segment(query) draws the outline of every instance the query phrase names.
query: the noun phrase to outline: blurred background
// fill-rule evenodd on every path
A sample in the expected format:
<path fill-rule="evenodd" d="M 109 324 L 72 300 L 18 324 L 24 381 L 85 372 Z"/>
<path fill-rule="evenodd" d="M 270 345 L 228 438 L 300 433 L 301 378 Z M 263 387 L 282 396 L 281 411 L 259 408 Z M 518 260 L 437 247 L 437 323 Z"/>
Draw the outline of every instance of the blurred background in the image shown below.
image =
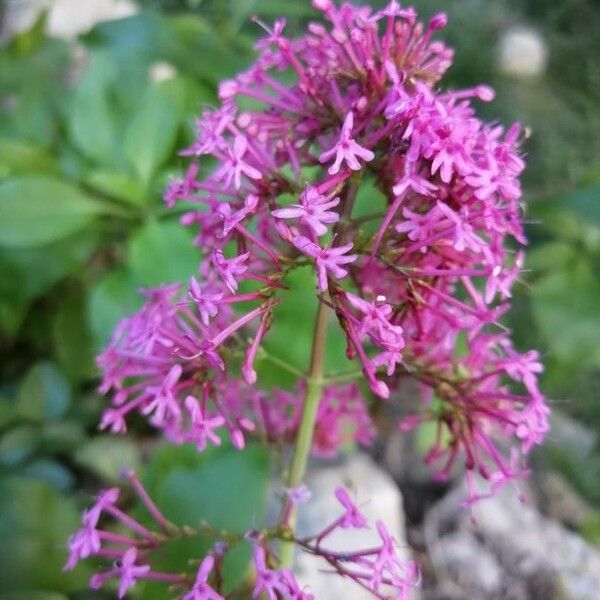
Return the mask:
<path fill-rule="evenodd" d="M 118 319 L 139 306 L 138 288 L 188 278 L 199 262 L 188 231 L 179 226 L 176 211 L 166 211 L 160 196 L 166 182 L 185 166 L 175 151 L 191 141 L 193 118 L 204 105 L 216 104 L 216 83 L 242 69 L 253 59 L 253 43 L 261 31 L 249 21 L 255 13 L 268 22 L 285 15 L 291 33 L 299 33 L 314 15 L 307 0 L 0 0 L 0 599 L 60 600 L 103 597 L 86 591 L 89 569 L 63 574 L 66 538 L 78 526 L 79 512 L 99 487 L 116 484 L 123 465 L 141 469 L 155 495 L 185 497 L 199 480 L 204 490 L 220 484 L 265 499 L 269 466 L 263 452 L 243 453 L 231 459 L 226 448 L 200 458 L 184 450 L 158 448 L 152 432 L 139 423 L 126 438 L 109 437 L 96 429 L 103 402 L 97 395 L 94 356 L 107 340 Z M 516 287 L 513 310 L 507 317 L 519 348 L 540 348 L 547 368 L 541 383 L 555 410 L 549 443 L 534 456 L 533 505 L 537 524 L 550 523 L 586 556 L 584 569 L 600 568 L 600 46 L 600 4 L 599 0 L 417 0 L 413 4 L 424 18 L 443 8 L 450 16 L 445 38 L 456 50 L 455 64 L 443 84 L 451 88 L 489 82 L 497 91 L 497 101 L 481 107 L 485 118 L 507 123 L 517 120 L 529 129 L 525 194 L 530 245 L 525 281 Z M 428 511 L 448 493 L 392 459 L 394 440 L 383 439 L 373 453 L 403 491 L 408 542 L 425 568 L 424 598 L 600 598 L 600 586 L 560 581 L 551 589 L 524 577 L 494 554 L 494 538 L 484 543 L 498 567 L 485 582 L 460 570 L 461 562 L 473 565 L 476 546 L 455 545 L 452 565 L 436 556 L 446 528 L 436 529 L 431 540 Z M 230 509 L 207 498 L 202 503 L 184 502 L 176 507 L 193 521 L 225 514 Z M 290 321 L 288 334 L 303 343 L 304 327 Z M 255 513 L 250 506 L 237 518 L 251 521 Z M 229 467 L 215 479 L 218 460 Z M 411 451 L 417 456 L 423 445 L 418 439 Z M 283 342 L 280 352 L 296 352 Z M 184 471 L 194 477 L 171 477 Z"/>

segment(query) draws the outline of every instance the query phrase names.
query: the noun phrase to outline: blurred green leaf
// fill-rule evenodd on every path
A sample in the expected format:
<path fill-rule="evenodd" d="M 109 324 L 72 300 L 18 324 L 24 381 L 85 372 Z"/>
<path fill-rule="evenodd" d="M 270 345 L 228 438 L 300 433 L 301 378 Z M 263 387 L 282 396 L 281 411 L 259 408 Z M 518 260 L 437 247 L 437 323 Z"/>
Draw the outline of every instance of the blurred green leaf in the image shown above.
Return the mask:
<path fill-rule="evenodd" d="M 5 178 L 28 173 L 51 173 L 56 171 L 56 165 L 52 156 L 42 147 L 37 144 L 18 138 L 12 138 L 2 137 L 0 140 L 0 180 Z"/>
<path fill-rule="evenodd" d="M 58 370 L 55 365 L 49 362 L 40 362 L 32 367 L 27 373 L 19 390 L 19 412 L 25 418 L 40 422 L 50 421 L 60 419 L 66 412 L 71 402 L 71 393 L 69 385 L 62 374 Z"/>
<path fill-rule="evenodd" d="M 123 318 L 138 309 L 142 302 L 142 298 L 138 291 L 138 286 L 127 271 L 121 269 L 109 273 L 92 287 L 88 299 L 87 310 L 89 325 L 94 337 L 96 347 L 100 348 L 108 342 L 117 323 Z"/>
<path fill-rule="evenodd" d="M 95 375 L 93 348 L 93 339 L 88 326 L 84 293 L 83 289 L 67 290 L 62 297 L 56 313 L 52 320 L 52 336 L 56 358 L 66 376 L 72 381 L 78 381 Z"/>
<path fill-rule="evenodd" d="M 60 593 L 36 590 L 28 590 L 26 591 L 20 591 L 5 593 L 0 593 L 0 600 L 69 600 L 67 596 Z"/>
<path fill-rule="evenodd" d="M 554 241 L 538 245 L 530 250 L 527 254 L 527 267 L 537 273 L 549 270 L 561 270 L 567 267 L 570 262 L 577 258 L 577 250 L 573 245 L 563 241 Z"/>
<path fill-rule="evenodd" d="M 38 50 L 45 37 L 45 31 L 47 19 L 47 15 L 46 11 L 42 11 L 29 29 L 18 34 L 10 41 L 9 48 L 19 54 L 29 55 Z"/>
<path fill-rule="evenodd" d="M 58 491 L 65 491 L 73 487 L 75 479 L 72 473 L 62 464 L 55 460 L 44 458 L 40 458 L 32 461 L 24 467 L 20 469 L 19 474 L 21 476 L 43 482 L 48 484 Z"/>
<path fill-rule="evenodd" d="M 158 168 L 172 155 L 177 134 L 183 120 L 186 101 L 186 88 L 182 79 L 174 79 L 150 85 L 144 97 L 141 101 L 140 106 L 125 134 L 124 143 L 124 153 L 144 186 L 147 186 Z"/>
<path fill-rule="evenodd" d="M 58 281 L 69 274 L 87 260 L 96 242 L 96 232 L 84 231 L 55 242 L 41 246 L 22 248 L 0 248 L 0 326 L 8 336 L 13 336 L 17 331 L 27 311 L 29 303 L 47 291 Z"/>
<path fill-rule="evenodd" d="M 115 110 L 111 104 L 109 92 L 111 84 L 115 81 L 117 75 L 115 62 L 108 53 L 98 51 L 93 54 L 91 61 L 81 81 L 77 87 L 73 101 L 69 125 L 72 139 L 79 149 L 91 160 L 104 165 L 113 165 L 119 162 L 120 150 L 121 146 L 118 140 Z"/>
<path fill-rule="evenodd" d="M 149 11 L 144 11 L 130 17 L 97 23 L 93 29 L 85 38 L 90 46 L 103 49 L 110 54 L 110 58 L 113 62 L 118 63 L 135 60 L 147 63 L 156 57 L 157 53 L 164 44 L 165 30 L 164 21 L 160 14 Z"/>
<path fill-rule="evenodd" d="M 67 539 L 79 526 L 79 513 L 72 500 L 56 492 L 50 485 L 28 479 L 4 478 L 0 483 L 0 561 L 0 580 L 4 593 L 23 590 L 42 590 L 46 593 L 53 592 L 69 592 L 84 588 L 90 575 L 90 567 L 81 564 L 75 572 L 66 573 L 62 569 L 67 557 L 66 546 Z M 40 597 L 33 594 L 27 598 Z"/>
<path fill-rule="evenodd" d="M 119 481 L 123 468 L 139 470 L 140 464 L 140 451 L 134 440 L 129 438 L 118 438 L 108 435 L 102 435 L 89 440 L 76 451 L 73 457 L 76 463 L 87 468 L 92 472 L 107 481 Z"/>
<path fill-rule="evenodd" d="M 38 176 L 9 179 L 0 185 L 0 245 L 10 247 L 26 247 L 40 245 L 58 240 L 86 227 L 95 216 L 103 212 L 102 206 L 81 191 L 67 183 L 51 178 Z"/>
<path fill-rule="evenodd" d="M 0 465 L 8 467 L 13 467 L 23 462 L 35 452 L 39 445 L 39 434 L 37 428 L 26 425 L 22 425 L 14 428 L 3 434 L 0 438 Z"/>
<path fill-rule="evenodd" d="M 46 455 L 53 454 L 70 454 L 86 440 L 86 432 L 82 425 L 78 422 L 74 420 L 64 420 L 62 421 L 45 423 L 39 433 L 40 447 L 40 453 Z"/>
<path fill-rule="evenodd" d="M 155 455 L 148 466 L 144 479 L 150 493 L 168 519 L 179 525 L 199 526 L 202 521 L 207 521 L 213 527 L 239 533 L 261 523 L 265 515 L 269 465 L 267 449 L 252 443 L 242 453 L 228 446 L 208 448 L 204 453 L 198 453 L 195 447 L 187 445 L 179 447 L 167 446 L 161 448 Z M 159 557 L 159 569 L 178 572 L 183 569 L 190 557 L 201 558 L 214 542 L 214 538 L 201 536 L 197 539 L 178 540 L 171 543 L 168 550 Z M 226 591 L 239 584 L 243 577 L 250 558 L 250 548 L 243 544 L 225 561 L 224 574 Z"/>
<path fill-rule="evenodd" d="M 587 248 L 597 252 L 600 248 L 600 185 L 576 189 L 563 194 L 552 200 L 540 201 L 531 205 L 531 213 L 534 218 L 539 220 L 544 228 L 558 238 L 563 240 L 584 242 Z"/>
<path fill-rule="evenodd" d="M 19 417 L 18 412 L 18 408 L 16 402 L 0 396 L 0 429 L 4 428 L 16 421 L 17 421 Z"/>
<path fill-rule="evenodd" d="M 547 341 L 553 354 L 560 359 L 580 366 L 587 365 L 600 365 L 600 348 L 598 344 L 600 337 L 600 324 L 598 302 L 600 295 L 600 282 L 585 258 L 580 258 L 576 262 L 570 263 L 566 269 L 551 272 L 536 281 L 532 290 L 532 297 L 534 316 L 540 331 Z"/>
<path fill-rule="evenodd" d="M 95 169 L 88 174 L 85 180 L 87 184 L 100 192 L 118 200 L 123 201 L 129 204 L 138 205 L 143 203 L 148 200 L 149 196 L 145 191 L 142 185 L 138 181 L 128 174 L 123 172 L 104 169 Z"/>
<path fill-rule="evenodd" d="M 133 277 L 141 286 L 155 286 L 175 282 L 185 282 L 197 271 L 200 255 L 198 248 L 193 245 L 193 235 L 188 229 L 184 228 L 176 221 L 164 221 L 148 220 L 140 229 L 131 236 L 127 250 L 127 261 Z"/>

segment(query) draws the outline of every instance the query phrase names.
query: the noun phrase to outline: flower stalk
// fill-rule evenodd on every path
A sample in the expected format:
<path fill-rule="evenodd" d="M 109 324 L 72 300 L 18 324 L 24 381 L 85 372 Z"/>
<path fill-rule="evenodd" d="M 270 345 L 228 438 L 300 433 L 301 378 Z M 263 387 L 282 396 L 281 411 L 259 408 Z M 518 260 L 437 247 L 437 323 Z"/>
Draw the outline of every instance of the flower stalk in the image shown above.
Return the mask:
<path fill-rule="evenodd" d="M 319 302 L 315 323 L 310 362 L 307 377 L 307 384 L 299 430 L 290 465 L 286 483 L 288 489 L 296 488 L 301 484 L 305 474 L 312 444 L 318 407 L 322 394 L 324 384 L 323 377 L 327 329 L 330 308 L 325 302 Z M 287 498 L 282 511 L 282 524 L 293 534 L 295 533 L 297 514 L 296 508 L 289 498 Z M 294 549 L 294 542 L 282 542 L 280 559 L 283 566 L 290 567 L 293 561 Z"/>

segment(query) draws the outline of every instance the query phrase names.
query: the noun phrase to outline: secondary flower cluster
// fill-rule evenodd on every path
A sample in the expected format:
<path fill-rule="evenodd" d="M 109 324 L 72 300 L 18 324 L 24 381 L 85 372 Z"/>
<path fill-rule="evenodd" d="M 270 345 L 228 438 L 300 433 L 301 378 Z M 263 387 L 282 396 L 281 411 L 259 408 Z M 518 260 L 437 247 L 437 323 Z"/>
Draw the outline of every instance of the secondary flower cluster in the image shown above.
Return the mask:
<path fill-rule="evenodd" d="M 272 546 L 285 537 L 281 529 L 250 530 L 242 534 L 218 532 L 228 540 L 217 538 L 210 552 L 201 560 L 195 572 L 182 564 L 182 572 L 174 573 L 155 571 L 151 566 L 153 559 L 168 551 L 168 542 L 182 537 L 195 538 L 200 533 L 191 527 L 178 527 L 165 518 L 135 474 L 129 470 L 126 475 L 139 499 L 153 519 L 156 529 L 149 529 L 117 507 L 119 488 L 113 488 L 99 492 L 94 505 L 82 515 L 82 527 L 69 539 L 69 557 L 64 570 L 72 570 L 80 560 L 95 557 L 112 562 L 108 569 L 92 576 L 89 586 L 96 591 L 110 580 L 118 580 L 118 597 L 123 598 L 139 581 L 148 580 L 161 582 L 178 592 L 183 600 L 226 600 L 222 592 L 223 580 L 221 569 L 224 559 L 229 551 L 238 544 L 250 542 L 253 548 L 252 597 L 273 600 L 313 600 L 314 596 L 298 583 L 290 568 L 278 568 L 278 560 Z M 387 594 L 392 590 L 396 599 L 407 598 L 408 591 L 418 583 L 419 573 L 415 564 L 402 558 L 396 542 L 380 520 L 375 524 L 381 544 L 367 549 L 344 553 L 328 550 L 324 544 L 337 529 L 356 529 L 369 528 L 368 522 L 343 488 L 336 488 L 335 495 L 344 512 L 321 531 L 307 538 L 292 540 L 305 552 L 320 557 L 340 575 L 354 581 L 380 598 L 392 598 Z M 309 501 L 300 490 L 290 494 L 298 502 Z M 113 522 L 110 529 L 102 529 L 101 522 L 108 524 L 109 517 Z M 112 531 L 115 525 L 119 527 L 119 532 Z"/>
<path fill-rule="evenodd" d="M 494 94 L 486 85 L 450 92 L 438 83 L 451 64 L 452 50 L 432 38 L 447 22 L 441 13 L 425 24 L 418 22 L 415 11 L 392 0 L 384 10 L 313 0 L 328 24 L 311 23 L 304 38 L 286 38 L 284 19 L 269 27 L 259 22 L 268 35 L 257 44 L 259 57 L 249 70 L 219 85 L 220 107 L 205 111 L 196 123 L 196 140 L 182 154 L 193 158 L 184 178 L 172 181 L 165 194 L 166 205 L 195 202 L 198 208 L 182 216 L 182 224 L 197 228 L 195 242 L 204 257 L 185 290 L 169 285 L 146 292 L 147 302 L 137 314 L 123 321 L 98 363 L 103 372 L 102 392 L 113 392 L 112 406 L 104 413 L 101 426 L 123 434 L 129 413 L 142 412 L 175 443 L 192 442 L 202 451 L 208 443 L 219 444 L 225 431 L 236 448 L 242 449 L 249 434 L 270 442 L 293 441 L 299 428 L 305 388 L 321 385 L 321 396 L 312 451 L 331 456 L 346 440 L 368 444 L 374 433 L 361 389 L 386 400 L 408 377 L 420 383 L 424 410 L 398 423 L 403 430 L 434 419 L 439 433 L 426 461 L 439 464 L 439 476 L 445 477 L 461 456 L 471 478 L 478 473 L 492 492 L 527 473 L 524 459 L 531 447 L 542 442 L 548 429 L 548 408 L 536 380 L 542 369 L 537 352 L 518 353 L 498 319 L 508 310 L 512 287 L 523 266 L 523 252 L 510 249 L 525 243 L 521 220 L 519 176 L 525 166 L 518 149 L 522 136 L 519 124 L 506 129 L 478 120 L 471 101 L 492 101 Z M 335 319 L 346 341 L 349 370 L 356 367 L 365 386 L 334 383 L 345 379 L 329 372 L 318 383 L 301 374 L 304 365 L 286 365 L 299 378 L 294 390 L 261 389 L 255 362 L 268 356 L 269 330 L 278 317 L 289 273 L 308 266 L 314 270 L 315 301 Z M 199 164 L 206 156 L 217 162 L 213 172 L 201 179 Z M 469 502 L 483 495 L 469 485 Z M 395 583 L 390 572 L 381 581 Z"/>
<path fill-rule="evenodd" d="M 104 368 L 103 392 L 114 390 L 113 405 L 104 412 L 100 426 L 116 433 L 126 433 L 128 416 L 135 411 L 149 417 L 151 424 L 163 431 L 171 442 L 178 443 L 194 443 L 201 452 L 208 444 L 221 445 L 221 431 L 226 433 L 234 447 L 243 450 L 247 434 L 254 434 L 273 443 L 293 440 L 300 424 L 304 383 L 300 382 L 293 392 L 280 389 L 261 391 L 225 372 L 225 362 L 235 361 L 235 351 L 226 347 L 227 342 L 250 320 L 270 312 L 277 301 L 268 300 L 261 306 L 246 314 L 219 324 L 216 319 L 205 326 L 200 314 L 179 295 L 179 286 L 173 285 L 146 292 L 147 300 L 140 312 L 121 322 L 109 347 L 98 359 L 98 364 Z M 367 446 L 374 438 L 374 429 L 358 386 L 354 384 L 337 384 L 323 387 L 314 439 L 314 453 L 321 456 L 332 456 L 345 443 L 354 441 Z M 251 343 L 241 370 L 252 368 L 247 360 L 254 360 L 259 344 Z M 226 305 L 221 316 L 232 316 Z"/>

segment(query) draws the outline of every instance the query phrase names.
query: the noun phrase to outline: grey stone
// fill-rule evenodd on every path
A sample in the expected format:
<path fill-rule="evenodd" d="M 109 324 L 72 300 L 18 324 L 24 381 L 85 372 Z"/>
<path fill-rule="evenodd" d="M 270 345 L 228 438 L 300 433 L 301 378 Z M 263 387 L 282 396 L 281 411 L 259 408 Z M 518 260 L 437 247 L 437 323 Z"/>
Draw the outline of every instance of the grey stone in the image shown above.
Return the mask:
<path fill-rule="evenodd" d="M 366 455 L 357 453 L 335 464 L 312 465 L 305 480 L 312 493 L 311 502 L 301 506 L 299 513 L 298 532 L 302 537 L 317 533 L 341 514 L 340 506 L 333 493 L 336 486 L 344 486 L 351 492 L 365 516 L 374 524 L 377 519 L 382 520 L 397 540 L 400 547 L 405 549 L 405 558 L 410 559 L 410 550 L 406 542 L 401 493 L 391 477 L 380 468 Z M 322 571 L 328 567 L 322 559 L 297 551 L 295 569 L 299 581 L 308 587 L 318 600 L 362 600 L 373 599 L 372 595 L 352 581 Z M 372 547 L 378 544 L 379 539 L 375 530 L 338 530 L 327 540 L 327 547 L 339 551 L 349 551 Z"/>
<path fill-rule="evenodd" d="M 473 522 L 471 513 L 460 507 L 460 501 L 464 495 L 464 489 L 458 489 L 440 503 L 427 517 L 426 534 L 431 558 L 438 580 L 449 579 L 463 590 L 465 600 L 597 600 L 600 596 L 600 552 L 560 524 L 542 515 L 534 505 L 521 502 L 513 489 L 507 489 L 496 497 L 476 505 Z"/>

